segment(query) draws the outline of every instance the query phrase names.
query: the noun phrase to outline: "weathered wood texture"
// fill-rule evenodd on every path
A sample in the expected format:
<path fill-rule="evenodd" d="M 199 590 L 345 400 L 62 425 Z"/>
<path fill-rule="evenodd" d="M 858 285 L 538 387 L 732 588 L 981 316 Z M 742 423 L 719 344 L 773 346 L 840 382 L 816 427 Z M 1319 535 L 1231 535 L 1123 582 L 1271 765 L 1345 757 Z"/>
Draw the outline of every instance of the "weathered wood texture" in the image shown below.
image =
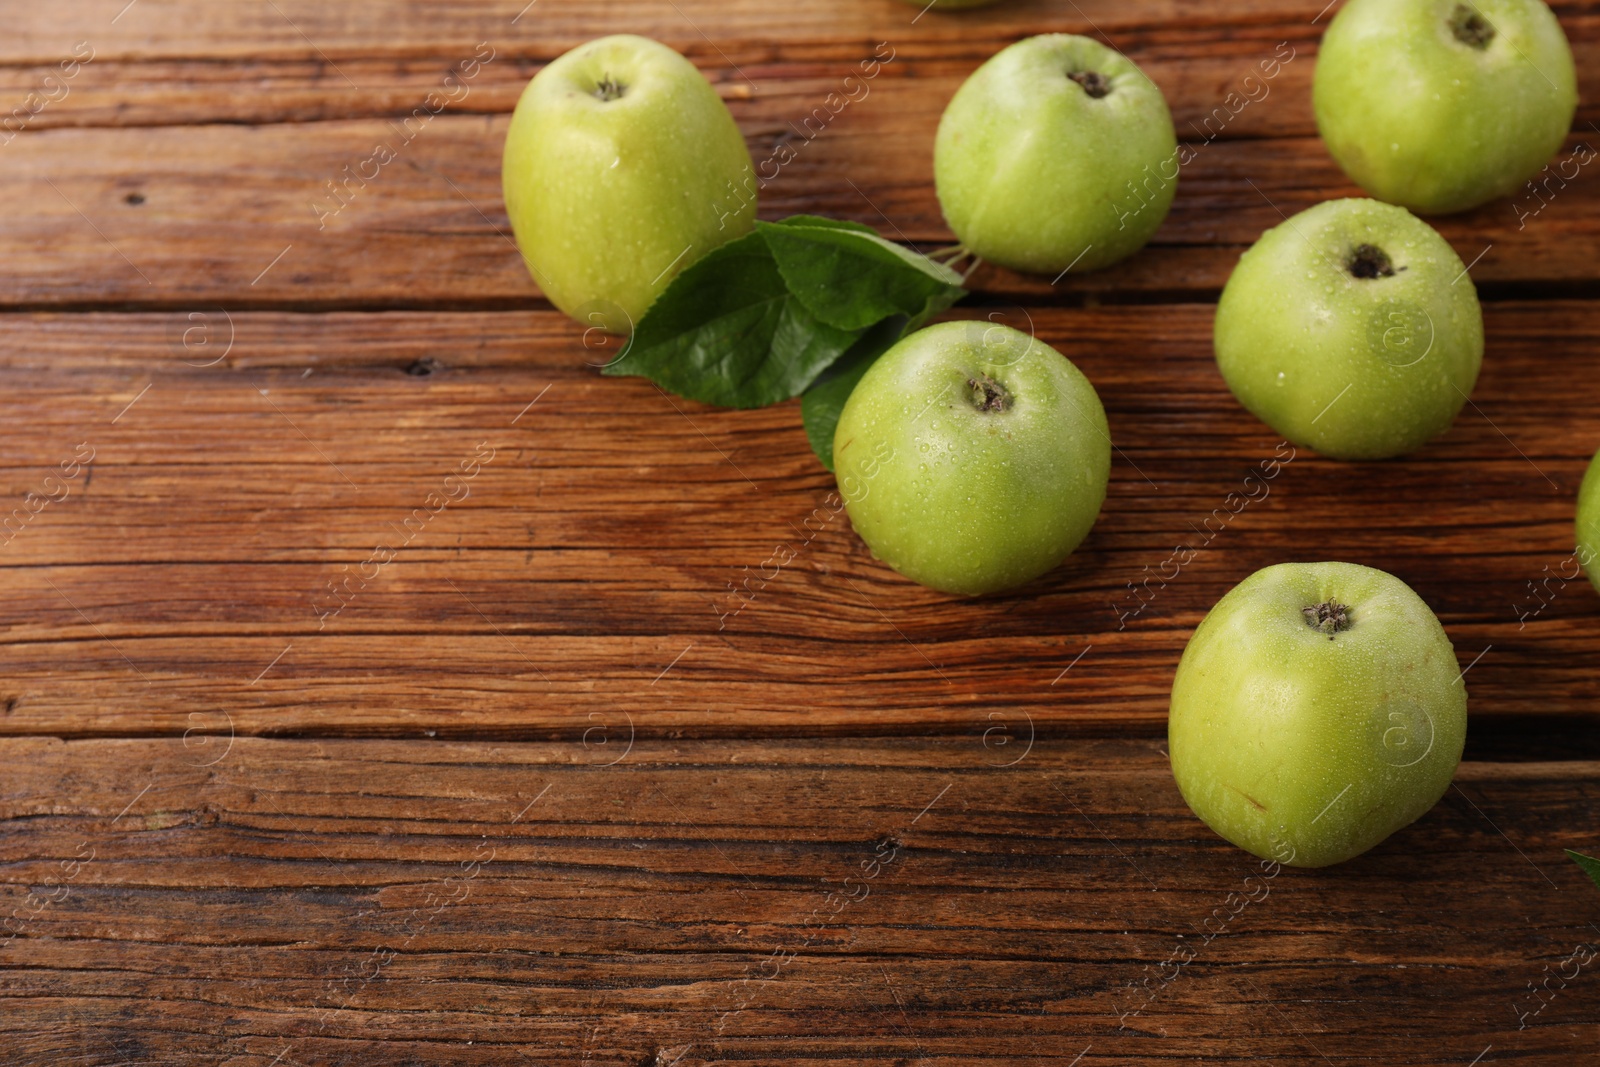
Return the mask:
<path fill-rule="evenodd" d="M 450 27 L 429 23 L 421 36 L 405 25 L 418 9 L 414 3 L 397 3 L 395 31 L 379 42 L 369 39 L 382 5 L 363 4 L 361 23 L 350 23 L 346 11 L 321 5 L 292 16 L 316 48 L 265 4 L 238 4 L 222 26 L 205 24 L 225 4 L 189 5 L 181 23 L 142 0 L 138 18 L 74 41 L 59 32 L 17 34 L 0 43 L 0 91 L 21 98 L 73 57 L 87 61 L 28 123 L 30 127 L 259 123 L 408 115 L 453 66 L 487 45 L 494 58 L 469 80 L 470 93 L 452 101 L 453 113 L 507 113 L 536 68 L 579 42 L 617 29 L 619 18 L 590 3 L 557 4 L 542 0 L 514 25 L 500 14 L 472 17 L 473 5 L 455 5 Z M 629 28 L 657 37 L 694 59 L 760 134 L 762 116 L 804 116 L 865 58 L 893 54 L 881 73 L 886 83 L 915 77 L 930 102 L 899 101 L 919 111 L 943 104 L 956 84 L 989 55 L 1022 36 L 1044 32 L 1094 33 L 1099 25 L 1164 88 L 1180 128 L 1193 134 L 1229 92 L 1262 92 L 1240 84 L 1247 74 L 1268 82 L 1265 94 L 1295 97 L 1291 106 L 1250 106 L 1199 135 L 1226 138 L 1315 134 L 1310 109 L 1303 106 L 1316 45 L 1327 19 L 1314 23 L 1304 5 L 1272 5 L 1260 13 L 1232 4 L 1232 21 L 1184 19 L 1173 4 L 1117 4 L 1121 17 L 1092 5 L 1015 3 L 982 16 L 923 15 L 881 3 L 857 3 L 841 19 L 840 4 L 778 10 L 685 3 Z M 1600 86 L 1594 28 L 1600 6 L 1587 2 L 1556 5 L 1575 45 L 1581 88 L 1591 102 Z M 1264 80 L 1258 63 L 1275 56 L 1286 63 Z M 1600 112 L 1587 104 L 1575 125 L 1583 130 Z M 771 18 L 786 24 L 779 34 L 754 23 Z M 693 29 L 703 24 L 717 36 L 710 40 Z M 812 13 L 823 26 L 801 24 Z"/>
<path fill-rule="evenodd" d="M 219 303 L 230 307 L 527 306 L 539 295 L 511 242 L 500 196 L 500 152 L 506 117 L 439 115 L 407 144 L 388 120 L 273 125 L 49 130 L 6 146 L 0 196 L 29 208 L 0 234 L 0 302 L 13 307 L 152 304 L 176 309 Z M 1047 304 L 1095 293 L 1108 300 L 1213 294 L 1221 289 L 1241 252 L 1269 227 L 1325 199 L 1357 194 L 1314 137 L 1215 141 L 1185 167 L 1175 208 L 1149 248 L 1108 271 L 1050 281 L 984 267 L 973 285 Z M 946 94 L 929 101 L 916 82 L 880 90 L 810 143 L 774 123 L 775 137 L 751 148 L 765 162 L 781 143 L 797 153 L 762 194 L 761 214 L 776 218 L 805 211 L 864 221 L 892 237 L 925 246 L 951 243 L 932 189 L 931 141 Z M 1600 183 L 1580 169 L 1576 180 L 1540 198 L 1500 201 L 1438 224 L 1482 285 L 1539 293 L 1556 284 L 1586 296 L 1600 277 Z M 373 156 L 380 143 L 398 154 L 371 182 L 345 186 L 343 207 L 327 187 Z M 898 99 L 923 101 L 916 114 L 896 105 Z"/>
<path fill-rule="evenodd" d="M 851 42 L 898 35 L 957 50 L 971 41 L 1000 41 L 1043 32 L 1101 33 L 1130 48 L 1129 38 L 1155 37 L 1203 44 L 1232 36 L 1266 36 L 1279 27 L 1291 27 L 1308 36 L 1319 34 L 1338 6 L 1309 0 L 1237 0 L 1222 7 L 1182 0 L 1012 0 L 978 13 L 922 11 L 920 5 L 842 0 L 789 8 L 721 0 L 674 0 L 664 3 L 616 0 L 454 0 L 446 18 L 432 5 L 411 0 L 373 0 L 357 5 L 335 5 L 312 0 L 135 0 L 62 0 L 48 7 L 4 0 L 7 36 L 0 44 L 0 63 L 50 62 L 76 39 L 104 40 L 106 54 L 118 58 L 215 57 L 234 61 L 291 56 L 343 59 L 379 54 L 435 59 L 483 39 L 504 36 L 534 54 L 552 56 L 591 37 L 620 32 L 647 34 L 687 51 L 699 48 L 714 56 L 735 46 L 777 55 L 803 45 L 824 56 Z M 1555 0 L 1553 6 L 1573 37 L 1572 23 L 1597 10 L 1592 0 Z"/>
<path fill-rule="evenodd" d="M 1339 465 L 1301 450 L 1235 515 L 1246 476 L 1288 453 L 1232 400 L 1213 367 L 1208 303 L 1259 232 L 1325 197 L 1355 194 L 1316 140 L 1308 96 L 1324 0 L 1007 0 L 987 11 L 947 16 L 884 0 L 592 2 L 0 1 L 0 408 L 0 923 L 0 1064 L 56 1065 L 770 1064 L 1518 1063 L 1572 1067 L 1600 1048 L 1600 963 L 1564 980 L 1575 945 L 1600 946 L 1600 899 L 1560 849 L 1598 850 L 1600 596 L 1570 573 L 1575 488 L 1600 438 L 1600 182 L 1592 171 L 1440 224 L 1486 298 L 1488 357 L 1472 402 L 1448 436 L 1399 462 Z M 966 317 L 998 316 L 1067 351 L 1100 390 L 1118 450 L 1105 514 L 1069 564 L 1015 594 L 967 602 L 913 587 L 872 560 L 836 507 L 790 406 L 717 412 L 595 370 L 616 348 L 549 309 L 514 252 L 499 192 L 499 146 L 518 91 L 539 65 L 593 35 L 644 32 L 689 54 L 728 101 L 758 163 L 793 151 L 761 196 L 765 218 L 806 210 L 860 220 L 920 247 L 949 242 L 931 186 L 931 133 L 959 80 L 1005 43 L 1045 30 L 1096 33 L 1131 54 L 1165 90 L 1194 159 L 1152 248 L 1114 271 L 1057 283 L 981 268 Z M 1440 611 L 1473 701 L 1468 760 L 1440 807 L 1369 855 L 1331 871 L 1264 873 L 1188 815 L 1159 742 L 1173 667 L 1192 628 L 1227 587 L 1269 562 L 1348 558 L 1399 573 Z M 1600 142 L 1600 2 L 1554 5 L 1575 45 L 1584 98 L 1565 157 Z M 866 58 L 888 55 L 862 98 L 822 124 L 816 112 Z M 486 44 L 493 54 L 426 125 L 414 113 Z M 399 150 L 375 178 L 329 193 L 382 140 Z M 1173 575 L 1177 544 L 1201 551 Z"/>
<path fill-rule="evenodd" d="M 1600 763 L 1468 764 L 1436 810 L 1365 857 L 1332 871 L 1274 871 L 1210 835 L 1185 809 L 1155 742 L 996 744 L 914 741 L 637 743 L 628 751 L 597 746 L 194 739 L 184 742 L 5 741 L 0 850 L 16 937 L 0 949 L 0 1035 L 16 1064 L 306 1064 L 938 1064 L 1389 1063 L 1463 1065 L 1493 1046 L 1489 1061 L 1572 1067 L 1600 1038 L 1600 979 L 1590 969 L 1531 994 L 1577 946 L 1600 944 L 1600 896 L 1560 851 L 1585 841 L 1600 813 Z"/>
<path fill-rule="evenodd" d="M 1575 492 L 1600 431 L 1600 411 L 1582 366 L 1593 354 L 1588 303 L 1490 304 L 1489 355 L 1475 401 L 1447 436 L 1404 461 L 1345 465 L 1288 448 L 1236 405 L 1211 360 L 1209 306 L 1033 310 L 1032 327 L 1078 362 L 1101 391 L 1117 448 L 1108 503 L 1094 533 L 1065 566 L 1015 593 L 972 601 L 920 589 L 875 562 L 854 535 L 800 429 L 797 405 L 732 414 L 668 397 L 641 379 L 600 379 L 579 328 L 555 313 L 137 314 L 12 315 L 0 420 L 14 428 L 0 490 L 17 500 L 84 443 L 95 460 L 5 545 L 0 662 L 6 731 L 63 734 L 183 730 L 190 715 L 228 708 L 243 731 L 546 734 L 622 710 L 644 729 L 968 729 L 991 714 L 1030 715 L 1038 724 L 1161 724 L 1172 670 L 1192 628 L 1226 589 L 1262 565 L 1287 559 L 1353 559 L 1403 575 L 1437 610 L 1455 640 L 1478 716 L 1595 715 L 1600 598 L 1570 570 Z M 464 460 L 493 452 L 441 513 L 414 518 Z M 1179 543 L 1202 550 L 1181 572 L 1168 562 Z M 1275 477 L 1244 484 L 1273 460 L 1288 460 Z"/>
<path fill-rule="evenodd" d="M 1006 41 L 1043 28 L 1101 29 L 1142 62 L 1172 100 L 1179 133 L 1194 148 L 1172 214 L 1145 253 L 1107 272 L 1049 282 L 985 268 L 979 287 L 1045 301 L 1209 294 L 1221 288 L 1239 253 L 1270 225 L 1325 198 L 1357 194 L 1328 157 L 1311 124 L 1309 85 L 1319 27 L 1304 4 L 1265 4 L 1220 23 L 1175 13 L 1176 4 L 1056 5 L 1045 19 L 1022 8 L 997 18 L 937 16 L 879 0 L 812 6 L 811 38 L 790 9 L 732 16 L 667 5 L 640 19 L 540 1 L 517 24 L 540 29 L 497 36 L 490 29 L 507 5 L 478 5 L 449 31 L 455 47 L 418 34 L 415 5 L 384 5 L 358 18 L 345 6 L 157 4 L 140 0 L 83 66 L 1 151 L 0 197 L 29 209 L 0 232 L 0 300 L 12 307 L 128 303 L 181 307 L 212 300 L 233 306 L 415 306 L 421 303 L 525 304 L 538 293 L 511 247 L 499 191 L 500 143 L 516 94 L 539 63 L 604 26 L 654 30 L 687 47 L 724 88 L 766 182 L 760 208 L 770 218 L 808 210 L 864 221 L 899 239 L 934 245 L 952 241 L 932 191 L 931 142 L 940 112 L 962 79 Z M 1483 284 L 1528 292 L 1559 285 L 1587 295 L 1600 280 L 1600 185 L 1569 156 L 1566 179 L 1439 224 Z M 1600 99 L 1600 5 L 1564 7 L 1592 100 Z M 485 40 L 496 57 L 431 104 L 440 114 L 411 118 Z M 277 41 L 297 56 L 283 73 L 240 66 L 240 48 L 270 56 Z M 2 72 L 20 103 L 51 68 L 22 65 Z M 16 37 L 19 58 L 44 49 L 41 27 Z M 1595 133 L 1600 108 L 1581 113 L 1571 147 Z M 876 77 L 844 87 L 882 42 Z M 356 177 L 381 143 L 398 158 Z M 198 73 L 155 57 L 200 52 Z M 843 91 L 861 98 L 830 115 L 828 97 Z M 38 16 L 26 7 L 16 17 L 27 28 Z"/>

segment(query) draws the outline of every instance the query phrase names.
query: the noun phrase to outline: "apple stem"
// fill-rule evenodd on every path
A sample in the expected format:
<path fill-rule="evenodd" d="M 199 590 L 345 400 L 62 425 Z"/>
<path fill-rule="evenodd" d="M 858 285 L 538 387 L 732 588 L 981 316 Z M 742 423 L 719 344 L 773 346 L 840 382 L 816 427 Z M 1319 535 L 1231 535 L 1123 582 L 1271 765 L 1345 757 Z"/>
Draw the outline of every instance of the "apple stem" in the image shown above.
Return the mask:
<path fill-rule="evenodd" d="M 1308 625 L 1328 635 L 1330 642 L 1336 634 L 1350 629 L 1352 624 L 1349 615 L 1351 609 L 1335 600 L 1330 600 L 1319 604 L 1305 607 L 1301 610 Z"/>
<path fill-rule="evenodd" d="M 1109 78 L 1098 72 L 1090 71 L 1068 72 L 1067 77 L 1081 86 L 1091 98 L 1100 99 L 1109 95 L 1112 90 L 1112 84 Z"/>
<path fill-rule="evenodd" d="M 967 384 L 971 392 L 971 401 L 974 407 L 981 411 L 1005 412 L 1011 405 L 1011 397 L 1002 385 L 986 375 L 980 374 L 967 380 Z"/>
<path fill-rule="evenodd" d="M 1454 36 L 1462 43 L 1481 51 L 1486 49 L 1496 35 L 1495 27 L 1479 12 L 1465 3 L 1456 5 L 1451 18 L 1451 26 Z"/>
<path fill-rule="evenodd" d="M 1396 272 L 1391 259 L 1382 249 L 1370 244 L 1362 244 L 1355 248 L 1347 265 L 1349 272 L 1358 279 L 1371 279 L 1394 276 Z"/>

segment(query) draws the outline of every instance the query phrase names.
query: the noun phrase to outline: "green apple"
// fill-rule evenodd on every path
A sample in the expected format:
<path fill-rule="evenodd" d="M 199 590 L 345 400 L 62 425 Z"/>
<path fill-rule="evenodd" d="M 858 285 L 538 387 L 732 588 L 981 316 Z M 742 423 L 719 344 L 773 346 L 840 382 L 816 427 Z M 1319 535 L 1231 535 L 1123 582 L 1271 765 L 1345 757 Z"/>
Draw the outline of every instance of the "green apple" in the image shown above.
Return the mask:
<path fill-rule="evenodd" d="M 1319 130 L 1333 157 L 1350 177 L 1372 195 L 1426 214 L 1458 212 L 1512 192 L 1544 167 L 1568 135 L 1578 101 L 1573 55 L 1559 23 L 1543 0 L 1350 0 L 1327 29 L 1314 71 L 1314 107 Z"/>
<path fill-rule="evenodd" d="M 1600 591 L 1600 453 L 1597 453 L 1589 468 L 1580 491 L 1577 514 L 1577 539 L 1578 559 L 1586 570 L 1596 589 Z"/>
<path fill-rule="evenodd" d="M 1192 811 L 1223 838 L 1261 857 L 1310 868 L 1341 862 L 1369 849 L 1430 810 L 1449 786 L 1464 746 L 1466 721 L 1466 687 L 1450 642 L 1434 613 L 1405 583 L 1381 570 L 1345 563 L 1280 564 L 1258 571 L 1227 593 L 1203 620 L 1182 655 L 1173 686 L 1169 722 L 1170 757 L 1178 787 Z"/>
<path fill-rule="evenodd" d="M 1224 290 L 1215 319 L 1214 342 L 1219 369 L 1231 390 L 1246 408 L 1288 440 L 1340 459 L 1376 459 L 1410 452 L 1449 427 L 1473 389 L 1480 368 L 1484 344 L 1482 316 L 1476 292 L 1461 260 L 1436 231 L 1401 207 L 1352 198 L 1320 204 L 1267 231 L 1241 259 Z"/>
<path fill-rule="evenodd" d="M 639 36 L 619 35 L 597 39 L 567 52 L 540 71 L 524 89 L 512 118 L 503 156 L 503 191 L 516 241 L 536 281 L 554 305 L 586 324 L 626 334 L 677 273 L 716 246 L 752 230 L 756 203 L 753 169 L 742 135 L 715 90 L 691 63 L 667 46 Z"/>
<path fill-rule="evenodd" d="M 1007 47 L 984 63 L 958 90 L 942 116 L 935 142 L 935 187 L 947 223 L 966 248 L 980 258 L 1015 270 L 1049 273 L 1102 268 L 1140 250 L 1164 220 L 1176 190 L 1180 162 L 1172 121 L 1162 91 L 1128 58 L 1086 37 L 1053 33 L 1029 38 Z"/>
<path fill-rule="evenodd" d="M 1011 327 L 978 322 L 949 322 L 924 329 L 900 341 L 874 363 L 851 393 L 836 427 L 833 452 L 839 487 L 853 525 L 875 556 L 907 577 L 941 591 L 977 595 L 1017 586 L 1055 567 L 1078 546 L 1093 525 L 1107 492 L 1111 445 L 1104 410 L 1090 381 L 1058 351 Z"/>

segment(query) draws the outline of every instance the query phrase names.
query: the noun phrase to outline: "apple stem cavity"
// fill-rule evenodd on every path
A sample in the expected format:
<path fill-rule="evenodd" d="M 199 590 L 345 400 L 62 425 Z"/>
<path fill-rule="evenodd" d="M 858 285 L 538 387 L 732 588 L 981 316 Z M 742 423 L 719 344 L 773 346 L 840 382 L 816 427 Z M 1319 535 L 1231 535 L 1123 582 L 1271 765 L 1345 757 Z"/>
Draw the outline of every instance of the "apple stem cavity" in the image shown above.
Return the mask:
<path fill-rule="evenodd" d="M 1081 86 L 1090 98 L 1100 99 L 1109 95 L 1113 89 L 1110 79 L 1098 72 L 1090 71 L 1068 72 L 1068 78 Z"/>
<path fill-rule="evenodd" d="M 986 375 L 981 374 L 976 377 L 968 378 L 967 385 L 970 391 L 969 401 L 976 410 L 988 412 L 1006 412 L 1011 406 L 1011 395 L 1002 385 Z"/>
<path fill-rule="evenodd" d="M 1347 265 L 1349 272 L 1355 277 L 1361 279 L 1371 279 L 1391 277 L 1395 275 L 1396 271 L 1390 258 L 1382 249 L 1370 244 L 1362 244 L 1354 249 Z"/>
<path fill-rule="evenodd" d="M 609 102 L 621 98 L 626 92 L 627 86 L 617 81 L 608 74 L 602 77 L 593 90 L 593 95 L 603 102 Z"/>
<path fill-rule="evenodd" d="M 1320 604 L 1304 607 L 1302 612 L 1307 624 L 1313 628 L 1328 635 L 1330 641 L 1334 640 L 1335 634 L 1351 629 L 1350 608 L 1334 600 L 1330 600 Z"/>
<path fill-rule="evenodd" d="M 1458 41 L 1480 51 L 1486 50 L 1496 35 L 1495 27 L 1478 11 L 1464 3 L 1456 5 L 1451 18 L 1450 23 L 1454 35 Z"/>

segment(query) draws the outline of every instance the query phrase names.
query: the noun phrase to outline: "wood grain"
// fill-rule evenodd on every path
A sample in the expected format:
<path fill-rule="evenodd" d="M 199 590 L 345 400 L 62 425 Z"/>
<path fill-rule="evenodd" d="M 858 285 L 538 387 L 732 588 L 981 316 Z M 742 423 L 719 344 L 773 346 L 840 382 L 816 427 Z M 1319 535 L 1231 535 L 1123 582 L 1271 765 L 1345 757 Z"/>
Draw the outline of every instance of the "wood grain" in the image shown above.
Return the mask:
<path fill-rule="evenodd" d="M 238 0 L 142 0 L 124 13 L 127 0 L 64 0 L 46 9 L 17 0 L 0 5 L 10 30 L 0 48 L 0 63 L 50 62 L 75 39 L 105 40 L 99 50 L 112 58 L 212 57 L 237 61 L 262 57 L 299 56 L 333 60 L 373 55 L 437 57 L 487 38 L 507 37 L 548 58 L 582 41 L 608 33 L 629 32 L 654 37 L 681 49 L 739 44 L 777 54 L 801 44 L 824 51 L 841 43 L 907 36 L 955 47 L 972 38 L 1011 39 L 1042 31 L 1186 34 L 1203 39 L 1282 25 L 1311 26 L 1323 6 L 1312 0 L 1238 0 L 1221 10 L 1176 0 L 1012 0 L 980 13 L 919 12 L 922 6 L 876 0 L 841 0 L 787 8 L 706 0 L 536 0 L 457 0 L 446 12 L 414 0 L 377 0 L 359 5 L 331 5 L 309 0 L 274 0 L 270 5 Z M 1557 0 L 1565 19 L 1595 11 L 1595 3 Z"/>
<path fill-rule="evenodd" d="M 555 313 L 125 314 L 14 315 L 0 418 L 17 428 L 0 489 L 16 503 L 83 443 L 95 451 L 87 471 L 4 545 L 0 645 L 6 731 L 50 734 L 176 732 L 224 707 L 242 732 L 569 735 L 599 717 L 647 731 L 979 729 L 994 715 L 1051 725 L 1161 724 L 1175 662 L 1194 625 L 1227 589 L 1259 567 L 1286 559 L 1348 558 L 1399 573 L 1439 612 L 1467 667 L 1475 716 L 1594 716 L 1600 599 L 1569 571 L 1575 491 L 1600 433 L 1593 387 L 1575 370 L 1591 351 L 1587 303 L 1491 304 L 1488 359 L 1474 401 L 1447 436 L 1408 459 L 1344 465 L 1288 448 L 1236 406 L 1211 360 L 1209 307 L 1009 310 L 1084 368 L 1107 405 L 1116 451 L 1109 501 L 1091 538 L 1063 567 L 1016 593 L 970 601 L 922 590 L 877 564 L 854 535 L 800 429 L 796 405 L 729 413 L 670 398 L 642 379 L 601 379 L 579 328 Z M 485 446 L 493 455 L 438 514 L 417 510 Z M 1231 515 L 1246 475 L 1287 458 L 1266 496 Z M 1166 563 L 1180 542 L 1202 550 L 1178 575 Z"/>
<path fill-rule="evenodd" d="M 0 232 L 0 307 L 224 304 L 230 307 L 529 306 L 539 295 L 511 242 L 500 194 L 500 153 L 508 115 L 442 113 L 409 120 L 426 92 L 391 117 L 269 124 L 25 130 L 1 147 L 0 196 L 31 209 Z M 1308 129 L 1308 53 L 1283 66 L 1277 90 L 1224 124 L 1202 125 L 1233 89 L 1186 84 L 1178 127 L 1195 155 L 1184 169 L 1174 210 L 1146 251 L 1108 271 L 1051 281 L 985 268 L 972 283 L 983 291 L 1039 304 L 1078 300 L 1206 298 L 1221 290 L 1240 253 L 1270 226 L 1325 199 L 1358 194 Z M 931 145 L 939 116 L 965 71 L 932 77 L 891 61 L 870 84 L 870 93 L 819 128 L 809 117 L 839 80 L 811 77 L 788 91 L 731 103 L 763 176 L 760 213 L 769 219 L 809 211 L 869 223 L 891 238 L 926 246 L 952 243 L 933 192 Z M 1541 194 L 1498 201 L 1438 225 L 1490 293 L 1592 295 L 1600 281 L 1600 182 L 1573 158 L 1580 144 L 1595 149 L 1600 137 L 1580 124 L 1563 157 L 1571 182 L 1555 178 Z M 1267 115 L 1299 116 L 1294 134 L 1272 130 Z M 380 144 L 397 157 L 380 168 L 370 163 Z M 1217 80 L 1214 69 L 1193 74 L 1195 82 Z M 1241 54 L 1240 79 L 1252 68 Z"/>
<path fill-rule="evenodd" d="M 584 746 L 195 739 L 165 742 L 7 740 L 0 748 L 9 776 L 0 831 L 7 911 L 35 893 L 0 969 L 0 1039 L 25 1063 L 379 1063 L 907 1063 L 1317 1062 L 1320 1057 L 1461 1065 L 1485 1049 L 1526 1064 L 1573 1064 L 1599 1035 L 1600 983 L 1584 972 L 1518 1029 L 1534 983 L 1578 944 L 1595 945 L 1600 896 L 1562 854 L 1600 814 L 1600 763 L 1468 764 L 1439 808 L 1368 855 L 1334 871 L 1270 870 L 1207 833 L 1186 811 L 1154 742 L 1038 743 L 1025 753 L 969 741 L 638 743 L 617 761 Z"/>
<path fill-rule="evenodd" d="M 0 1054 L 0 1063 L 37 1067 L 515 1064 L 651 1067 L 784 1063 L 1023 1067 L 1185 1063 L 1577 1064 L 1600 1048 L 1600 978 L 1551 979 L 1578 945 L 1600 946 L 1600 898 L 1561 851 L 1600 852 L 1599 596 L 1569 573 L 1575 491 L 1600 438 L 1593 351 L 1600 329 L 1600 182 L 1588 167 L 1564 186 L 1439 222 L 1485 297 L 1488 352 L 1473 402 L 1439 442 L 1393 463 L 1339 464 L 1297 451 L 1264 497 L 1229 515 L 1229 495 L 1287 447 L 1237 406 L 1214 369 L 1210 305 L 1245 246 L 1289 213 L 1354 192 L 1317 142 L 1308 99 L 1324 0 L 1009 0 L 982 12 L 947 15 L 885 0 L 778 5 L 717 0 L 272 1 L 0 0 L 0 370 Z M 982 267 L 957 315 L 1027 328 L 1077 361 L 1101 392 L 1116 447 L 1109 500 L 1092 536 L 1065 566 L 1016 593 L 971 601 L 920 590 L 875 562 L 851 531 L 789 405 L 718 412 L 597 371 L 618 343 L 584 331 L 545 304 L 512 246 L 499 190 L 499 149 L 516 95 L 540 65 L 585 39 L 624 30 L 657 37 L 690 56 L 728 101 L 757 162 L 795 152 L 762 193 L 764 218 L 810 211 L 858 220 L 919 248 L 950 242 L 931 184 L 932 131 L 954 88 L 999 47 L 1038 31 L 1089 32 L 1128 52 L 1162 86 L 1191 149 L 1173 213 L 1147 251 L 1107 273 L 1052 282 Z M 1398 573 L 1440 612 L 1472 694 L 1468 757 L 1440 806 L 1369 854 L 1333 870 L 1265 872 L 1192 818 L 1175 789 L 1161 739 L 1172 671 L 1191 630 L 1228 587 L 1267 563 L 1346 558 Z M 1600 2 L 1554 4 L 1575 48 L 1584 100 L 1564 157 L 1600 142 Z M 816 132 L 815 109 L 881 45 L 893 51 L 863 97 Z M 1222 120 L 1216 110 L 1281 44 L 1294 52 L 1262 98 Z M 336 204 L 327 189 L 385 141 L 398 157 Z M 484 45 L 493 53 L 425 125 L 415 110 Z M 94 58 L 52 84 L 79 41 Z M 1168 561 L 1180 542 L 1202 550 L 1173 576 Z"/>
<path fill-rule="evenodd" d="M 223 63 L 217 56 L 161 57 L 122 55 L 103 40 L 84 41 L 77 54 L 89 58 L 67 79 L 60 64 L 74 55 L 71 46 L 42 64 L 0 65 L 0 99 L 25 105 L 28 93 L 40 93 L 37 112 L 28 116 L 26 128 L 242 124 L 404 117 L 441 86 L 451 68 L 479 53 L 491 56 L 452 98 L 452 114 L 510 113 L 527 81 L 548 61 L 588 37 L 511 37 L 486 27 L 481 37 L 454 34 L 421 52 L 371 45 L 339 55 L 336 71 L 315 52 L 302 58 L 258 53 Z M 1062 4 L 1023 30 L 1014 23 L 963 19 L 960 35 L 936 31 L 931 11 L 927 28 L 871 27 L 828 39 L 700 37 L 679 19 L 683 34 L 665 33 L 662 38 L 694 60 L 755 135 L 803 119 L 849 76 L 860 80 L 863 59 L 890 57 L 863 91 L 853 84 L 844 88 L 859 103 L 906 80 L 916 80 L 918 91 L 894 102 L 897 110 L 940 112 L 960 83 L 993 53 L 1022 36 L 1054 29 L 1091 34 L 1096 31 Z M 1321 28 L 1296 14 L 1242 25 L 1140 26 L 1115 34 L 1115 42 L 1162 88 L 1182 136 L 1199 140 L 1316 135 L 1307 101 Z M 1600 72 L 1596 4 L 1562 10 L 1563 23 L 1573 36 L 1582 100 L 1600 98 Z M 1600 110 L 1585 103 L 1574 126 L 1587 132 Z M 1248 105 L 1230 104 L 1227 116 L 1215 113 L 1231 93 L 1252 98 Z M 362 5 L 351 13 L 373 19 L 376 5 Z M 861 3 L 860 10 L 889 6 Z"/>

